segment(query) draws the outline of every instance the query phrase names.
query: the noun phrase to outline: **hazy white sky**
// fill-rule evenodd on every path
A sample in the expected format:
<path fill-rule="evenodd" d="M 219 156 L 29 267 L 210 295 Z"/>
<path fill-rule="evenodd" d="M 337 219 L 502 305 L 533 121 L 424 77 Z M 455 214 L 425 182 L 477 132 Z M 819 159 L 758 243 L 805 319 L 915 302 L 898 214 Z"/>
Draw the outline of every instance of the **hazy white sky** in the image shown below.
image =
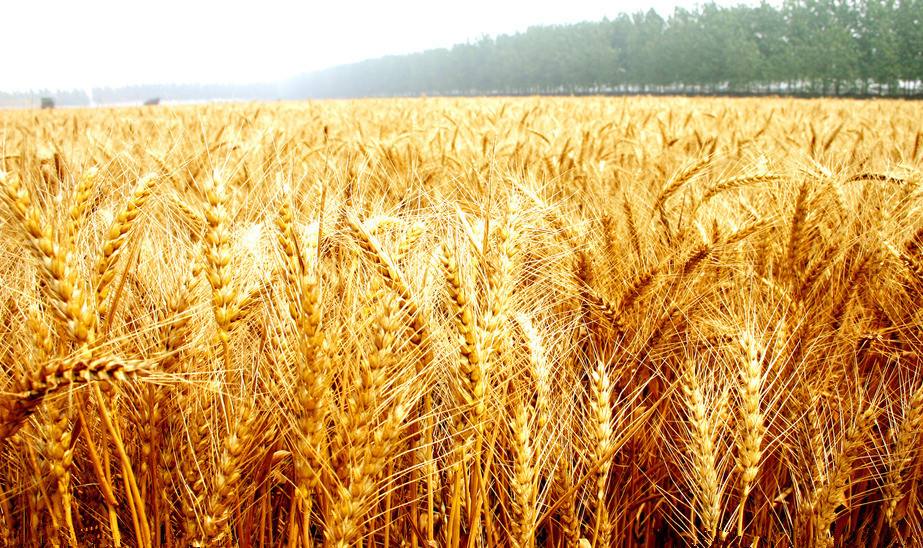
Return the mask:
<path fill-rule="evenodd" d="M 676 5 L 694 7 L 696 0 L 534 0 L 526 3 L 497 0 L 384 0 L 376 1 L 336 0 L 320 1 L 156 0 L 144 2 L 129 0 L 6 0 L 0 12 L 0 90 L 59 89 L 150 83 L 185 82 L 238 82 L 269 81 L 320 68 L 390 54 L 400 54 L 472 40 L 482 36 L 525 30 L 530 25 L 584 21 L 652 8 L 666 16 Z"/>

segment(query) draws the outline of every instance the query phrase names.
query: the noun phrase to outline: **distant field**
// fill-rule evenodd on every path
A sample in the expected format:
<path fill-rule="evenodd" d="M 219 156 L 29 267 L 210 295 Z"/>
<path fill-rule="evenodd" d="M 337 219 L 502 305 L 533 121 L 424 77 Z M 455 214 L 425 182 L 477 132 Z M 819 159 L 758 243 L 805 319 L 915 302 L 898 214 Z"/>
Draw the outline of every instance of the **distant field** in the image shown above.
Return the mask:
<path fill-rule="evenodd" d="M 2 395 L 0 399 L 0 544 L 8 546 L 97 545 L 155 546 L 628 546 L 808 546 L 919 545 L 923 540 L 923 368 L 923 158 L 923 103 L 890 101 L 651 98 L 525 98 L 521 99 L 422 99 L 0 112 L 0 227 Z"/>

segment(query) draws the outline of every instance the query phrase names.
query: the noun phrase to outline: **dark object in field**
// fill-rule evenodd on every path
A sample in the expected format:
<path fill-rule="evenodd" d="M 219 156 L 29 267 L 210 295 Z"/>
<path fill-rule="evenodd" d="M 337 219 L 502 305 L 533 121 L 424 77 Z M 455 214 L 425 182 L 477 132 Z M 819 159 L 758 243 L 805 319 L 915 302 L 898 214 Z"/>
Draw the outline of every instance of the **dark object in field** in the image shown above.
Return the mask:
<path fill-rule="evenodd" d="M 41 109 L 54 109 L 55 105 L 54 99 L 50 97 L 42 97 L 40 101 L 40 105 Z"/>
<path fill-rule="evenodd" d="M 143 105 L 146 106 L 156 106 L 160 104 L 160 98 L 158 97 L 154 97 L 148 99 L 144 101 Z"/>

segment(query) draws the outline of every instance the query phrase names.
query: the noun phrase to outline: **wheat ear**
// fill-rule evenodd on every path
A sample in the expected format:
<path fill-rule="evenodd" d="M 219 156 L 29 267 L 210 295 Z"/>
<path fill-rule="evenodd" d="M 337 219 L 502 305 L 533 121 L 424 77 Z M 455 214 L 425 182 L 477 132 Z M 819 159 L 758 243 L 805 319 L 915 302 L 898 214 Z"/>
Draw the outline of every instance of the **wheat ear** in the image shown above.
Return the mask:
<path fill-rule="evenodd" d="M 883 488 L 886 517 L 890 526 L 896 528 L 899 521 L 895 513 L 898 503 L 902 497 L 904 488 L 906 471 L 910 468 L 919 450 L 917 442 L 923 426 L 923 385 L 912 394 L 905 405 L 904 418 L 899 427 L 891 454 L 891 460 Z"/>
<path fill-rule="evenodd" d="M 6 439 L 15 433 L 42 402 L 48 396 L 66 387 L 100 381 L 104 382 L 113 381 L 123 382 L 129 378 L 143 375 L 152 367 L 149 362 L 125 360 L 110 356 L 88 358 L 81 356 L 73 359 L 60 361 L 27 378 L 21 391 L 5 397 L 0 405 L 0 440 Z"/>
<path fill-rule="evenodd" d="M 694 486 L 692 496 L 695 507 L 695 512 L 701 521 L 706 536 L 704 544 L 709 545 L 714 539 L 718 529 L 721 509 L 720 490 L 717 467 L 717 450 L 715 441 L 716 431 L 713 415 L 709 411 L 694 365 L 690 364 L 687 369 L 683 388 L 689 423 L 689 453 L 693 462 Z"/>
<path fill-rule="evenodd" d="M 96 297 L 97 311 L 101 317 L 105 317 L 108 312 L 109 305 L 107 301 L 116 272 L 115 267 L 118 260 L 120 250 L 127 240 L 128 233 L 134 224 L 143 206 L 151 194 L 153 186 L 157 179 L 154 175 L 150 174 L 142 177 L 135 188 L 130 199 L 119 212 L 106 234 L 95 271 L 96 279 Z"/>
<path fill-rule="evenodd" d="M 79 345 L 90 345 L 95 339 L 95 312 L 78 280 L 77 272 L 70 257 L 59 245 L 50 228 L 42 223 L 37 210 L 32 204 L 29 192 L 17 177 L 11 177 L 0 171 L 0 183 L 3 187 L 4 195 L 8 205 L 25 232 L 33 252 L 39 260 L 43 271 L 47 278 L 49 289 L 54 297 L 53 304 L 56 311 L 65 324 L 69 333 Z"/>
<path fill-rule="evenodd" d="M 209 546 L 216 545 L 224 536 L 229 534 L 228 523 L 231 512 L 241 497 L 241 486 L 239 485 L 249 451 L 254 447 L 256 436 L 257 412 L 249 404 L 241 402 L 235 410 L 235 419 L 228 436 L 224 439 L 212 488 L 205 505 L 205 514 L 202 520 L 203 545 Z"/>
<path fill-rule="evenodd" d="M 391 449 L 396 439 L 406 411 L 399 401 L 381 427 L 372 434 L 376 409 L 382 404 L 385 380 L 394 359 L 394 348 L 398 325 L 396 300 L 386 295 L 381 304 L 381 309 L 373 329 L 374 347 L 362 369 L 355 393 L 350 399 L 340 422 L 344 429 L 345 472 L 340 479 L 340 485 L 331 507 L 331 518 L 328 522 L 328 544 L 335 546 L 350 546 L 361 533 L 362 529 L 359 519 L 369 508 L 378 478 L 384 467 L 385 456 Z"/>
<path fill-rule="evenodd" d="M 212 289 L 213 310 L 218 330 L 218 338 L 226 348 L 230 338 L 231 327 L 237 313 L 236 306 L 238 301 L 236 288 L 232 285 L 230 264 L 231 254 L 229 240 L 230 236 L 229 227 L 230 220 L 227 210 L 227 182 L 221 172 L 217 172 L 207 181 L 205 190 L 207 202 L 205 214 L 207 223 L 206 238 L 206 274 Z"/>
<path fill-rule="evenodd" d="M 534 411 L 531 405 L 521 402 L 516 407 L 510 425 L 513 460 L 512 474 L 510 479 L 511 497 L 511 546 L 518 548 L 531 548 L 535 546 L 535 531 L 537 515 L 538 481 L 535 458 L 535 451 L 532 427 Z"/>
<path fill-rule="evenodd" d="M 589 402 L 590 450 L 592 463 L 600 463 L 594 472 L 595 478 L 595 492 L 592 493 L 591 504 L 594 510 L 592 541 L 593 545 L 608 546 L 611 534 L 611 520 L 609 513 L 606 488 L 611 466 L 611 453 L 614 447 L 614 428 L 611 399 L 612 395 L 611 381 L 605 364 L 600 360 L 591 374 L 591 396 Z"/>
<path fill-rule="evenodd" d="M 320 326 L 320 293 L 316 270 L 317 265 L 312 262 L 315 255 L 313 242 L 306 242 L 308 253 L 304 252 L 295 232 L 290 203 L 287 196 L 282 201 L 276 222 L 279 242 L 284 254 L 284 270 L 290 317 L 294 325 L 293 338 L 296 350 L 295 371 L 297 382 L 294 389 L 294 413 L 296 430 L 293 441 L 295 488 L 294 512 L 297 517 L 293 517 L 290 538 L 301 538 L 301 543 L 308 543 L 310 534 L 311 494 L 319 483 L 321 471 L 328 463 L 325 445 L 325 426 L 329 405 L 328 398 L 329 378 L 324 333 Z"/>
<path fill-rule="evenodd" d="M 830 528 L 836 517 L 837 509 L 848 504 L 846 488 L 853 470 L 852 465 L 874 420 L 876 413 L 873 407 L 870 406 L 861 411 L 846 432 L 839 452 L 827 474 L 825 480 L 816 487 L 802 510 L 802 527 L 808 527 L 801 532 L 813 547 L 833 546 L 834 540 L 830 533 Z"/>
<path fill-rule="evenodd" d="M 94 166 L 84 171 L 74 191 L 73 202 L 68 213 L 66 237 L 68 246 L 73 246 L 78 232 L 83 222 L 90 199 L 90 196 L 96 184 L 98 175 L 98 168 Z"/>
<path fill-rule="evenodd" d="M 737 466 L 740 474 L 741 498 L 738 516 L 738 536 L 742 538 L 746 503 L 759 470 L 762 453 L 762 443 L 765 432 L 764 416 L 761 409 L 762 375 L 762 364 L 763 352 L 752 333 L 745 331 L 740 338 L 742 353 L 740 368 L 740 387 L 739 391 L 740 403 L 737 448 Z"/>

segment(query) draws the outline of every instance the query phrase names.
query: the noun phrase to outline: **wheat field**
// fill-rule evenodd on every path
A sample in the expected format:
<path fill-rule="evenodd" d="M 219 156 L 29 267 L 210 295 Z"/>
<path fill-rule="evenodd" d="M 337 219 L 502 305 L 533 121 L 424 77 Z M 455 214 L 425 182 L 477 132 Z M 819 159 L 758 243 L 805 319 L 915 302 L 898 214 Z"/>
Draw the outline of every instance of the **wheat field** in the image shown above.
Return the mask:
<path fill-rule="evenodd" d="M 923 369 L 923 312 L 923 103 L 888 101 L 644 98 L 524 98 L 520 99 L 408 99 L 0 112 L 0 304 L 0 491 L 0 539 L 5 546 L 471 546 L 919 546 L 923 541 Z"/>

